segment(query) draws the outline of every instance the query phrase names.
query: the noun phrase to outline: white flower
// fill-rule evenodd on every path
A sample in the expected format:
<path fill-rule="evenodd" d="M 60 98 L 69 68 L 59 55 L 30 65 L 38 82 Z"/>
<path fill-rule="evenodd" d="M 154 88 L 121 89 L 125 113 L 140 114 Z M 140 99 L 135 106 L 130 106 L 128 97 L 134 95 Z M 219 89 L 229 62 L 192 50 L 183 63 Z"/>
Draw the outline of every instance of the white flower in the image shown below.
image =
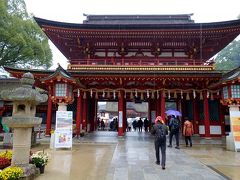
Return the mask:
<path fill-rule="evenodd" d="M 37 163 L 42 165 L 46 165 L 49 159 L 49 157 L 48 153 L 47 153 L 43 151 L 39 151 L 35 153 L 31 156 L 31 158 L 33 163 Z"/>

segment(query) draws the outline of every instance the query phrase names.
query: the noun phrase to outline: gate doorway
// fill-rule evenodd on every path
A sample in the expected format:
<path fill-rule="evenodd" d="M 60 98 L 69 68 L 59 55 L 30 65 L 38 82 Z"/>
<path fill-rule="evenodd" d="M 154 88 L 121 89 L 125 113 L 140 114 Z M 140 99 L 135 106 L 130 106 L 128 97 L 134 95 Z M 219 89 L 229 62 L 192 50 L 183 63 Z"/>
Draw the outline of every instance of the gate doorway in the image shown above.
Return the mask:
<path fill-rule="evenodd" d="M 112 101 L 98 101 L 97 106 L 97 126 L 96 130 L 99 131 L 118 131 L 118 118 L 119 114 L 118 107 L 118 102 Z M 145 119 L 149 119 L 149 115 L 148 102 L 137 103 L 133 102 L 126 102 L 126 119 L 122 119 L 126 125 L 124 128 L 124 132 L 127 131 L 131 132 L 135 129 L 132 127 L 132 123 L 134 120 L 138 120 L 141 118 L 143 122 Z"/>

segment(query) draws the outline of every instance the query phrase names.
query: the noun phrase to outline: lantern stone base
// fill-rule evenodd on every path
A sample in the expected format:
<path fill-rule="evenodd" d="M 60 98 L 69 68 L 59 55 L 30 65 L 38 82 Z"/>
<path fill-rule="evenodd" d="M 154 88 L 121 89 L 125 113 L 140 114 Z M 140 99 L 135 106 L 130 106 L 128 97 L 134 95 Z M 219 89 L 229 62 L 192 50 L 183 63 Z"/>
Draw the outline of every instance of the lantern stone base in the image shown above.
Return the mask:
<path fill-rule="evenodd" d="M 22 177 L 19 179 L 28 180 L 32 180 L 36 178 L 40 173 L 38 168 L 35 168 L 37 167 L 33 164 L 29 164 L 25 165 L 19 165 L 21 166 L 18 166 L 22 168 L 24 173 Z"/>
<path fill-rule="evenodd" d="M 228 137 L 227 135 L 226 138 L 226 149 L 231 151 L 235 151 L 235 147 L 233 133 L 229 133 Z"/>

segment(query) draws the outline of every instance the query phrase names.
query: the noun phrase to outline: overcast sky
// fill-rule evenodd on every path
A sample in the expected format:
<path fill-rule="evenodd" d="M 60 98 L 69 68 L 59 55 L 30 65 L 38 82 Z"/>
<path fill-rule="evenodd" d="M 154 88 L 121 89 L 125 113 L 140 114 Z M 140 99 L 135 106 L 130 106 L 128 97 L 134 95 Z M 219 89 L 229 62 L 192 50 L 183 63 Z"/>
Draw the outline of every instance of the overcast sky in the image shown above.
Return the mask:
<path fill-rule="evenodd" d="M 27 7 L 28 12 L 33 14 L 35 16 L 46 19 L 65 22 L 81 23 L 85 18 L 82 13 L 89 14 L 186 14 L 193 13 L 192 19 L 196 22 L 208 22 L 225 21 L 237 19 L 237 17 L 240 13 L 240 0 L 25 0 Z M 54 66 L 51 68 L 56 68 L 56 64 L 59 63 L 65 68 L 67 67 L 67 59 L 55 48 L 53 44 L 50 44 L 53 54 L 53 58 Z"/>

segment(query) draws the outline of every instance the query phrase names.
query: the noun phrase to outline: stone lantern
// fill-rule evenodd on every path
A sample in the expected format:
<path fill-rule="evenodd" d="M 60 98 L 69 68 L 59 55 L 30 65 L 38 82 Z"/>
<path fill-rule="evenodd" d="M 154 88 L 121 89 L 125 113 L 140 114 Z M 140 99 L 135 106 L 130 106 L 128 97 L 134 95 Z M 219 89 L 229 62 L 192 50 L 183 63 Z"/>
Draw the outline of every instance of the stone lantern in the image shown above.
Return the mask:
<path fill-rule="evenodd" d="M 13 155 L 11 165 L 14 165 L 24 167 L 25 172 L 30 170 L 28 169 L 32 167 L 29 163 L 30 150 L 31 142 L 32 126 L 41 124 L 42 119 L 38 117 L 35 117 L 36 109 L 36 105 L 43 102 L 47 101 L 47 95 L 42 95 L 36 90 L 32 88 L 34 81 L 34 76 L 30 73 L 25 73 L 20 80 L 22 84 L 22 86 L 15 89 L 11 91 L 2 91 L 1 96 L 4 100 L 13 101 L 13 108 L 12 117 L 7 117 L 3 118 L 3 123 L 14 129 L 13 130 Z"/>

